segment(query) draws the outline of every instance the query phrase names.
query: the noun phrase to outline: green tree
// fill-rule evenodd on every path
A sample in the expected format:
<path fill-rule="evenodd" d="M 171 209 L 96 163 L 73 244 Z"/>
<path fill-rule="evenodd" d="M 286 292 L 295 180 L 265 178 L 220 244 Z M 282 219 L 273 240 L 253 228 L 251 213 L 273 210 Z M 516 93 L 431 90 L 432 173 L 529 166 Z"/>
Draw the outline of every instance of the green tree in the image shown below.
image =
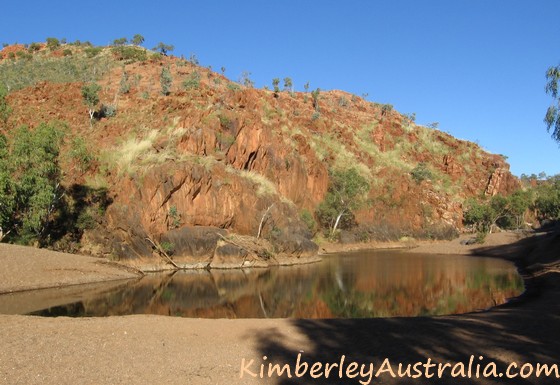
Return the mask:
<path fill-rule="evenodd" d="M 254 86 L 254 82 L 251 80 L 250 75 L 251 77 L 251 72 L 245 71 L 243 71 L 239 80 L 244 86 L 248 88 L 253 88 Z"/>
<path fill-rule="evenodd" d="M 164 44 L 163 42 L 159 42 L 153 49 L 154 51 L 158 51 L 163 55 L 167 55 L 167 53 L 172 51 L 174 50 L 174 46 L 172 45 Z"/>
<path fill-rule="evenodd" d="M 293 83 L 291 78 L 287 77 L 286 77 L 283 79 L 284 83 L 284 90 L 287 91 L 292 91 Z"/>
<path fill-rule="evenodd" d="M 317 212 L 317 216 L 321 224 L 330 228 L 330 232 L 331 238 L 335 234 L 337 229 L 342 221 L 346 218 L 353 217 L 353 212 L 365 206 L 369 203 L 367 195 L 370 187 L 367 179 L 360 175 L 354 167 L 343 171 L 335 170 L 330 173 L 330 182 L 328 190 L 324 200 L 319 206 Z"/>
<path fill-rule="evenodd" d="M 128 43 L 128 39 L 126 37 L 122 37 L 114 40 L 113 43 L 114 46 L 123 46 L 127 44 Z"/>
<path fill-rule="evenodd" d="M 40 244 L 48 240 L 49 228 L 62 201 L 61 172 L 58 162 L 60 147 L 63 137 L 63 131 L 58 125 L 41 123 L 33 132 L 24 126 L 15 131 L 11 148 L 7 144 L 6 137 L 0 137 L 0 160 L 2 171 L 0 171 L 0 225 L 3 238 L 7 234 L 25 243 L 30 243 L 37 240 Z"/>
<path fill-rule="evenodd" d="M 319 102 L 320 88 L 315 89 L 317 90 L 312 91 L 312 94 L 313 106 L 316 112 L 319 112 Z"/>
<path fill-rule="evenodd" d="M 145 40 L 143 36 L 139 34 L 135 34 L 132 39 L 131 42 L 133 45 L 138 46 L 144 43 Z"/>
<path fill-rule="evenodd" d="M 280 80 L 279 78 L 275 78 L 272 80 L 273 90 L 276 97 L 279 92 L 280 90 L 279 87 Z"/>
<path fill-rule="evenodd" d="M 48 37 L 46 40 L 47 46 L 48 49 L 52 51 L 53 51 L 59 48 L 60 46 L 60 41 L 56 38 L 52 37 Z"/>
<path fill-rule="evenodd" d="M 10 157 L 7 139 L 1 132 L 0 134 L 0 241 L 12 231 L 12 220 L 15 204 L 14 184 L 11 175 Z"/>
<path fill-rule="evenodd" d="M 558 98 L 558 92 L 560 77 L 560 65 L 555 67 L 550 67 L 547 71 L 546 75 L 547 83 L 545 89 L 547 94 L 550 94 L 554 100 L 552 104 L 548 107 L 544 120 L 547 126 L 548 133 L 552 130 L 552 138 L 556 141 L 560 143 L 560 98 Z"/>
<path fill-rule="evenodd" d="M 119 85 L 119 92 L 122 94 L 128 94 L 130 91 L 131 85 L 130 87 L 129 77 L 128 73 L 124 70 L 123 71 Z"/>
<path fill-rule="evenodd" d="M 169 67 L 163 67 L 160 76 L 161 93 L 166 96 L 170 94 L 170 90 L 172 85 L 173 80 Z"/>
<path fill-rule="evenodd" d="M 12 112 L 12 110 L 8 103 L 6 99 L 7 93 L 8 93 L 5 87 L 1 84 L 0 85 L 0 127 L 6 124 L 8 119 Z"/>
<path fill-rule="evenodd" d="M 560 176 L 555 176 L 540 184 L 535 189 L 536 198 L 534 203 L 534 207 L 537 212 L 539 220 L 556 220 L 560 219 Z"/>
<path fill-rule="evenodd" d="M 82 97 L 84 102 L 88 108 L 88 111 L 90 119 L 90 126 L 94 125 L 93 124 L 93 119 L 98 105 L 100 100 L 99 97 L 99 91 L 101 90 L 101 86 L 96 83 L 88 83 L 83 86 L 81 90 Z"/>

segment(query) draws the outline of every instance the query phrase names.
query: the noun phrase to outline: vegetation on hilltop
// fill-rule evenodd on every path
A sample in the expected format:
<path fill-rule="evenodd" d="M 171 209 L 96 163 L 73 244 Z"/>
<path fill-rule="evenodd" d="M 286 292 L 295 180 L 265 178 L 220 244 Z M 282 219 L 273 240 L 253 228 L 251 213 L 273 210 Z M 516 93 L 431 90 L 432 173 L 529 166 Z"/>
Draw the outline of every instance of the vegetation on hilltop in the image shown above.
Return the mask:
<path fill-rule="evenodd" d="M 57 207 L 41 217 L 48 228 L 66 229 L 68 236 L 46 237 L 35 229 L 36 241 L 64 246 L 63 239 L 79 240 L 84 231 L 96 239 L 111 240 L 121 251 L 154 237 L 191 226 L 212 226 L 255 237 L 262 224 L 264 237 L 275 242 L 276 251 L 290 248 L 277 240 L 302 234 L 308 238 L 316 233 L 362 241 L 413 236 L 436 237 L 453 235 L 462 224 L 463 204 L 473 198 L 510 194 L 520 186 L 501 156 L 484 153 L 476 144 L 458 140 L 443 132 L 416 124 L 414 114 L 399 115 L 390 105 L 373 103 L 345 92 L 321 90 L 294 92 L 291 77 L 283 78 L 284 92 L 280 92 L 280 78 L 272 79 L 273 90 L 255 90 L 247 72 L 239 84 L 209 69 L 200 66 L 195 56 L 188 60 L 168 55 L 174 48 L 161 42 L 153 51 L 141 47 L 145 38 L 138 36 L 116 39 L 112 47 L 97 47 L 81 42 L 69 44 L 51 37 L 43 44 L 5 47 L 0 53 L 0 115 L 4 144 L 3 162 L 12 162 L 21 125 L 27 125 L 30 137 L 42 127 L 52 127 L 55 119 L 66 123 L 52 158 L 58 168 Z M 24 239 L 25 206 L 13 206 L 20 200 L 9 187 L 18 173 L 13 165 L 6 166 L 4 192 L 4 207 L 12 207 L 12 214 L 3 216 L 3 230 L 12 229 L 9 240 Z M 34 192 L 19 188 L 20 193 L 33 196 Z"/>

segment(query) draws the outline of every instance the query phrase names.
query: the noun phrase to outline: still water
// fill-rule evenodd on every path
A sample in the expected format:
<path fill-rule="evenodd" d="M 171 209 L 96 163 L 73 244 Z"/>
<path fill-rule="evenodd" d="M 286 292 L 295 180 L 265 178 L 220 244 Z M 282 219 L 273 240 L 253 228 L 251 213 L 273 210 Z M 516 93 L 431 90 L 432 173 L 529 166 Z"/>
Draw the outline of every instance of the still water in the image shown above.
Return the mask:
<path fill-rule="evenodd" d="M 423 255 L 393 251 L 378 251 L 356 252 L 325 256 L 321 263 L 269 269 L 193 271 L 148 275 L 139 280 L 94 290 L 95 295 L 83 294 L 85 298 L 69 303 L 32 311 L 27 313 L 45 316 L 101 316 L 135 314 L 156 314 L 187 317 L 218 318 L 343 318 L 411 316 L 454 314 L 485 309 L 505 302 L 523 291 L 523 283 L 514 266 L 502 260 L 472 257 L 435 255 Z"/>

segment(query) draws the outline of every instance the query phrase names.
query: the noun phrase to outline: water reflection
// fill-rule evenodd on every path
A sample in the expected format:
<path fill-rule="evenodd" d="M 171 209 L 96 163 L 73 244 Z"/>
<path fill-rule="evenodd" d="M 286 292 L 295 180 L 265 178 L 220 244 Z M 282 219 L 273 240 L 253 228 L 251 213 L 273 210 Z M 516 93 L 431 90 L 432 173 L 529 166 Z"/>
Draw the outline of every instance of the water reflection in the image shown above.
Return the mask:
<path fill-rule="evenodd" d="M 178 272 L 174 274 L 149 275 L 137 281 L 70 305 L 56 307 L 32 313 L 40 315 L 99 316 L 135 314 L 158 314 L 188 317 L 217 318 L 343 318 L 434 315 L 461 313 L 487 308 L 503 303 L 509 298 L 519 295 L 523 289 L 522 281 L 511 264 L 494 259 L 453 256 L 421 255 L 390 251 L 370 251 L 327 256 L 322 262 L 316 264 L 260 270 L 204 271 Z"/>

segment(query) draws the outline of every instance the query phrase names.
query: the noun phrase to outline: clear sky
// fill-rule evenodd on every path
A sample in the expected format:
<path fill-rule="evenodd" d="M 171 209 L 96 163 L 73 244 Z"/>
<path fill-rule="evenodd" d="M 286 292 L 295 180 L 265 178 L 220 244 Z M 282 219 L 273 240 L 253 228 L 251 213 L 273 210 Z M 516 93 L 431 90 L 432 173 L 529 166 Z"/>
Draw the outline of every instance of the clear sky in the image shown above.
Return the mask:
<path fill-rule="evenodd" d="M 459 138 L 477 142 L 489 152 L 507 155 L 514 175 L 545 172 L 549 175 L 560 173 L 560 149 L 547 132 L 543 117 L 552 99 L 544 93 L 546 69 L 560 63 L 560 51 L 556 48 L 560 37 L 560 0 L 338 0 L 167 1 L 163 0 L 32 1 L 4 1 L 1 8 L 0 43 L 30 43 L 52 37 L 89 41 L 96 45 L 107 45 L 117 38 L 142 34 L 146 39 L 144 46 L 151 48 L 161 41 L 175 46 L 174 55 L 188 57 L 195 53 L 201 65 L 210 66 L 216 71 L 225 66 L 228 78 L 238 80 L 242 72 L 249 71 L 256 87 L 270 86 L 273 78 L 291 77 L 297 91 L 309 80 L 312 89 L 340 89 L 359 95 L 367 93 L 370 101 L 393 104 L 399 112 L 416 113 L 418 125 L 439 122 L 439 128 Z"/>

